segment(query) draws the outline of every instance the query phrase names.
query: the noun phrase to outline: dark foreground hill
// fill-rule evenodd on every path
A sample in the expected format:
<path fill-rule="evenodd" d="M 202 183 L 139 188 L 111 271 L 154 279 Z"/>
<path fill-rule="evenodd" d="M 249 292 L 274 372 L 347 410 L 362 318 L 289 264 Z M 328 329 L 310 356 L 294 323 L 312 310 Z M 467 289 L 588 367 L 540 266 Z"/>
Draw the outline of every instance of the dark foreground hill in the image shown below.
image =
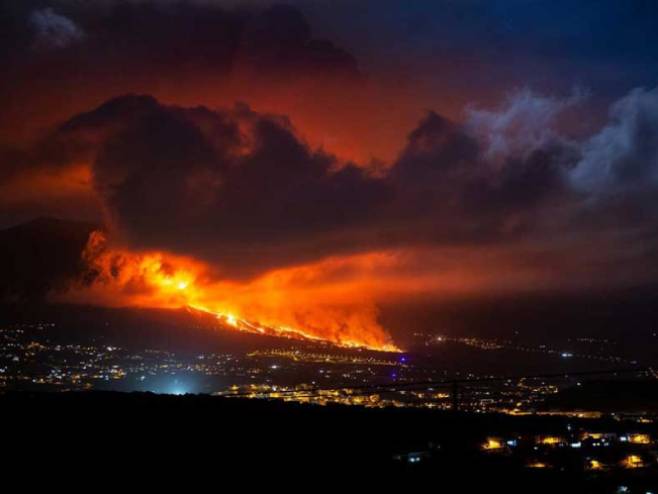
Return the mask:
<path fill-rule="evenodd" d="M 276 401 L 229 399 L 202 395 L 171 396 L 137 393 L 132 394 L 88 392 L 51 394 L 9 393 L 0 397 L 5 433 L 3 449 L 12 452 L 11 459 L 19 464 L 27 459 L 32 467 L 68 471 L 74 464 L 76 471 L 95 472 L 112 477 L 130 474 L 157 478 L 181 476 L 223 483 L 229 481 L 251 486 L 258 484 L 304 487 L 307 491 L 338 482 L 346 489 L 358 486 L 405 485 L 405 491 L 432 485 L 435 492 L 614 493 L 622 481 L 638 488 L 630 492 L 642 492 L 657 479 L 653 470 L 620 478 L 617 474 L 594 478 L 576 466 L 547 469 L 529 469 L 526 457 L 484 454 L 478 447 L 486 436 L 517 437 L 559 433 L 569 427 L 621 428 L 620 424 L 600 422 L 581 423 L 560 418 L 525 418 L 490 415 L 466 415 L 406 409 L 366 409 L 357 407 L 300 405 Z"/>

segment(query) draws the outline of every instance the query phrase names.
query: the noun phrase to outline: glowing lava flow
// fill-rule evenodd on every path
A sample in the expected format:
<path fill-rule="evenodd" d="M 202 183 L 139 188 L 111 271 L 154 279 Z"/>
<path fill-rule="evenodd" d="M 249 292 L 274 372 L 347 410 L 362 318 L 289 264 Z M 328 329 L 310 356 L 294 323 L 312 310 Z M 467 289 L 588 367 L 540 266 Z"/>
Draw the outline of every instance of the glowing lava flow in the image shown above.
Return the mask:
<path fill-rule="evenodd" d="M 197 311 L 212 315 L 227 325 L 237 330 L 252 333 L 293 339 L 306 340 L 328 343 L 345 348 L 361 348 L 375 351 L 392 352 L 400 352 L 401 350 L 393 344 L 384 344 L 380 346 L 374 346 L 360 342 L 347 340 L 344 339 L 338 342 L 328 340 L 297 328 L 285 326 L 269 326 L 263 325 L 239 318 L 234 315 L 229 313 L 215 312 L 199 306 L 191 305 L 187 305 L 188 309 L 192 311 Z"/>
<path fill-rule="evenodd" d="M 400 352 L 385 331 L 376 323 L 376 313 L 366 304 L 347 304 L 342 300 L 331 300 L 332 292 L 325 290 L 320 297 L 316 295 L 322 287 L 298 286 L 299 277 L 295 267 L 285 272 L 275 272 L 247 282 L 216 280 L 210 274 L 210 267 L 191 258 L 160 252 L 134 252 L 123 249 L 108 248 L 104 233 L 93 232 L 82 257 L 93 281 L 72 286 L 63 298 L 69 302 L 88 303 L 100 305 L 163 308 L 186 308 L 190 311 L 212 315 L 226 328 L 257 334 L 329 343 L 341 347 L 390 352 Z M 322 267 L 315 266 L 313 270 L 322 271 Z M 319 298 L 323 300 L 323 305 L 318 303 Z"/>
<path fill-rule="evenodd" d="M 201 312 L 212 315 L 225 324 L 237 330 L 256 334 L 329 343 L 346 348 L 362 348 L 376 351 L 395 352 L 401 352 L 394 344 L 385 344 L 374 346 L 363 342 L 344 339 L 333 341 L 295 327 L 276 325 L 266 325 L 241 318 L 230 312 L 216 311 L 194 302 L 189 302 L 186 306 L 188 310 Z M 170 277 L 166 277 L 159 280 L 160 284 L 166 289 L 174 287 L 184 294 L 189 289 L 192 294 L 197 290 L 190 280 L 191 276 L 184 273 L 176 272 Z"/>

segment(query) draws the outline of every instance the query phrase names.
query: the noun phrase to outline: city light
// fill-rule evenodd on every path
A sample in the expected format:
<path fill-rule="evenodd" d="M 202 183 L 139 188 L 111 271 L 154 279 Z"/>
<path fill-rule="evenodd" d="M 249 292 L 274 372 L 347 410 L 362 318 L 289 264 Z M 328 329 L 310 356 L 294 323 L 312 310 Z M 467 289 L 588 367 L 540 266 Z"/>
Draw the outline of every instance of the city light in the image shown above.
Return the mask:
<path fill-rule="evenodd" d="M 486 451 L 494 451 L 502 449 L 504 447 L 501 439 L 492 437 L 488 437 L 485 441 L 482 446 L 482 449 Z"/>
<path fill-rule="evenodd" d="M 629 454 L 623 461 L 624 466 L 631 469 L 640 468 L 644 467 L 644 462 L 642 458 L 638 455 L 634 454 Z"/>
<path fill-rule="evenodd" d="M 649 435 L 645 434 L 638 433 L 636 434 L 631 434 L 629 437 L 629 441 L 634 444 L 639 444 L 646 445 L 651 443 L 651 439 Z"/>

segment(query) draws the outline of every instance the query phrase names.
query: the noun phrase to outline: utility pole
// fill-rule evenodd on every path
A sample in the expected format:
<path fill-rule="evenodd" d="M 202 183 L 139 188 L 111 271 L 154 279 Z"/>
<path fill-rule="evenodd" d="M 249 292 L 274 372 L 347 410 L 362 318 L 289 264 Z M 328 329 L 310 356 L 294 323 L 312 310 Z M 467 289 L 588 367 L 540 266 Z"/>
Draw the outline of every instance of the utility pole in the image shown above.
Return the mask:
<path fill-rule="evenodd" d="M 451 390 L 452 398 L 452 411 L 456 413 L 459 409 L 459 392 L 458 383 L 456 380 L 452 382 Z"/>

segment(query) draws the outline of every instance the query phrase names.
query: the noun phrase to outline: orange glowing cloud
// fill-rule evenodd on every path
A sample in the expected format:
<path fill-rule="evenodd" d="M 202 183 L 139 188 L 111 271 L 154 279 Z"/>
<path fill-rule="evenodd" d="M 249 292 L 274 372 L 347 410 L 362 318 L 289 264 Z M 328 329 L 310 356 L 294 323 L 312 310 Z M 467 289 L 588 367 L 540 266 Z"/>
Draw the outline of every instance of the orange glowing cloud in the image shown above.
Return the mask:
<path fill-rule="evenodd" d="M 79 163 L 58 169 L 35 169 L 30 173 L 18 174 L 11 179 L 0 184 L 0 201 L 7 206 L 33 201 L 37 195 L 44 201 L 69 200 L 75 197 L 89 198 L 94 195 L 91 185 L 91 170 L 88 164 Z"/>
<path fill-rule="evenodd" d="M 73 163 L 62 167 L 26 167 L 0 181 L 0 212 L 10 217 L 14 216 L 19 219 L 40 216 L 75 217 L 81 220 L 93 222 L 99 220 L 101 213 L 101 205 L 98 197 L 91 184 L 91 167 L 85 163 Z"/>

